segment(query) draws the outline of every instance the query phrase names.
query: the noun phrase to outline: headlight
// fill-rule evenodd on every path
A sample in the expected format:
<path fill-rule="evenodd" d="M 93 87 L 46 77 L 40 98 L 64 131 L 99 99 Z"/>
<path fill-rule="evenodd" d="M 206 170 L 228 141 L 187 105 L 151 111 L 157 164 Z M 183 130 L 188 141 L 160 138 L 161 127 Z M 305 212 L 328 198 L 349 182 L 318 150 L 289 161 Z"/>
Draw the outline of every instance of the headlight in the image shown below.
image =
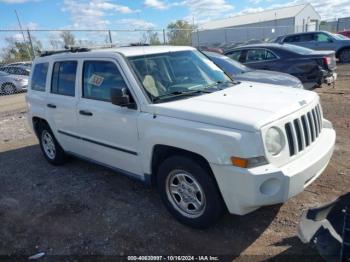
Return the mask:
<path fill-rule="evenodd" d="M 283 148 L 284 146 L 284 138 L 282 132 L 276 127 L 270 127 L 266 133 L 265 138 L 265 142 L 267 150 L 270 154 L 275 155 L 279 154 Z"/>

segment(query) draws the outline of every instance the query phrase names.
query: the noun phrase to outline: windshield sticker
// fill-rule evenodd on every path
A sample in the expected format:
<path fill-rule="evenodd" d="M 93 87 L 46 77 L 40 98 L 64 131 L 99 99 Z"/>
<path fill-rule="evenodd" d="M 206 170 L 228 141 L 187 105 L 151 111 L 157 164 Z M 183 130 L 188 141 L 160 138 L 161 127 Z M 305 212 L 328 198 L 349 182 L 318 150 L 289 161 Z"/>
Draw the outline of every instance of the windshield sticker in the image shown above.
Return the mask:
<path fill-rule="evenodd" d="M 101 86 L 104 80 L 104 78 L 98 75 L 94 74 L 90 77 L 90 78 L 88 82 L 88 83 L 93 85 L 99 87 Z"/>

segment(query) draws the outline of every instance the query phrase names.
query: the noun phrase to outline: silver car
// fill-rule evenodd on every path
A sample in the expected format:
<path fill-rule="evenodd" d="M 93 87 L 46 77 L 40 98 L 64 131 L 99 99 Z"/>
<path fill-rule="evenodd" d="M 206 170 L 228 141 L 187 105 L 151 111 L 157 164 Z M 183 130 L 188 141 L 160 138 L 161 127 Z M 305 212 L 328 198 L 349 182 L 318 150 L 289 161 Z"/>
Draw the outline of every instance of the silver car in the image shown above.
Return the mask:
<path fill-rule="evenodd" d="M 7 95 L 25 91 L 27 90 L 28 82 L 28 76 L 22 75 L 14 75 L 6 73 L 7 72 L 0 71 L 0 95 Z"/>
<path fill-rule="evenodd" d="M 292 44 L 316 50 L 331 50 L 335 51 L 336 56 L 340 62 L 345 63 L 350 63 L 350 39 L 342 37 L 337 34 L 333 34 L 325 31 L 318 31 L 316 32 L 309 32 L 293 34 L 278 37 L 275 42 L 283 44 L 284 43 Z"/>

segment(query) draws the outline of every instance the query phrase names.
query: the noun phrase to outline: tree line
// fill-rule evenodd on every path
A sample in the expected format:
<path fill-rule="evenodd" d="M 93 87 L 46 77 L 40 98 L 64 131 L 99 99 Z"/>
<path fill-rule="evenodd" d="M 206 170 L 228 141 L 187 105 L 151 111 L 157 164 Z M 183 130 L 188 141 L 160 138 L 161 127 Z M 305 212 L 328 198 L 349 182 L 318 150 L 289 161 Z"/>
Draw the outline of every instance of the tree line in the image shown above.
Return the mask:
<path fill-rule="evenodd" d="M 192 45 L 192 32 L 195 28 L 194 26 L 186 21 L 178 20 L 178 21 L 170 23 L 165 30 L 166 38 L 164 37 L 163 33 L 159 34 L 159 32 L 148 30 L 143 33 L 140 39 L 140 43 L 147 43 L 151 45 L 159 45 L 163 44 L 176 45 Z M 2 49 L 0 61 L 4 64 L 17 61 L 27 61 L 38 55 L 39 50 L 42 50 L 42 42 L 33 36 L 31 38 L 31 43 L 28 41 L 21 41 L 12 37 L 5 38 L 5 47 Z M 81 46 L 93 45 L 95 41 L 84 41 L 76 39 L 73 33 L 69 31 L 62 31 L 58 36 L 48 41 L 52 49 L 60 49 L 66 46 L 83 45 Z M 105 43 L 109 43 L 109 38 L 106 36 Z"/>

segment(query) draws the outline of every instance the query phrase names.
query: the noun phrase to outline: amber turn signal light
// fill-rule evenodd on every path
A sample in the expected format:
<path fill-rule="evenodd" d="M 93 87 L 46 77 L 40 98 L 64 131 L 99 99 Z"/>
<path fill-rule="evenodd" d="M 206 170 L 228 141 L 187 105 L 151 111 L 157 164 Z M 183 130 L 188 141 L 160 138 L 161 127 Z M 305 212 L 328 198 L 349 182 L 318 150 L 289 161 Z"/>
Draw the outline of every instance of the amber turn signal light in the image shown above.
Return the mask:
<path fill-rule="evenodd" d="M 246 159 L 235 157 L 231 157 L 231 161 L 233 165 L 239 167 L 243 168 L 247 168 L 248 166 L 248 160 Z"/>

